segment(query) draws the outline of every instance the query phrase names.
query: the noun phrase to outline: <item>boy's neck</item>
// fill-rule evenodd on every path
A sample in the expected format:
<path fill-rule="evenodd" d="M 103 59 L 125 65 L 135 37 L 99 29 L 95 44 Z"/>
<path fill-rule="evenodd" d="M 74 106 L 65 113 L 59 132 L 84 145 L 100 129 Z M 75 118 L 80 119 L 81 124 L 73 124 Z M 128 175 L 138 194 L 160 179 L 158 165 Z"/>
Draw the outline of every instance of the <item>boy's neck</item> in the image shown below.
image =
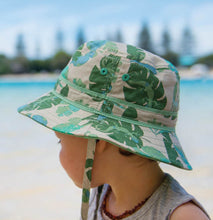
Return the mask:
<path fill-rule="evenodd" d="M 144 164 L 140 167 L 136 167 L 135 169 L 123 169 L 122 173 L 110 181 L 110 185 L 112 190 L 107 199 L 106 208 L 111 214 L 116 215 L 120 215 L 126 211 L 132 209 L 141 202 L 145 200 L 153 194 L 153 193 L 159 186 L 162 182 L 164 178 L 164 174 L 156 162 L 152 162 L 148 161 L 150 162 Z"/>

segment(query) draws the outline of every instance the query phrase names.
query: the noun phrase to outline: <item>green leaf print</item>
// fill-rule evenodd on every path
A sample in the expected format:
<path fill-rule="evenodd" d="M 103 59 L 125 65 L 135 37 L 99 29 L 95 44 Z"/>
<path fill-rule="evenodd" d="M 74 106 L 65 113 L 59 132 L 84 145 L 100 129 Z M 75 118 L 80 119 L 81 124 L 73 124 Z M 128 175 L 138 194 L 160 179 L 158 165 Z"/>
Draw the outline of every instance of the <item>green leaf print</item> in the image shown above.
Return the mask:
<path fill-rule="evenodd" d="M 73 132 L 73 131 L 81 129 L 84 126 L 80 126 L 79 123 L 81 122 L 81 118 L 71 118 L 68 123 L 65 123 L 57 125 L 53 127 L 53 130 L 59 131 L 64 133 L 68 133 L 68 134 Z"/>
<path fill-rule="evenodd" d="M 143 60 L 145 58 L 145 54 L 142 49 L 134 47 L 135 46 L 127 45 L 127 52 L 130 54 L 126 57 L 132 60 L 135 60 L 139 62 Z"/>
<path fill-rule="evenodd" d="M 147 156 L 152 158 L 156 158 L 161 161 L 165 162 L 169 162 L 169 160 L 159 151 L 152 147 L 150 147 L 144 146 L 142 149 L 142 150 Z"/>
<path fill-rule="evenodd" d="M 130 118 L 134 118 L 132 119 L 137 118 L 137 113 L 136 109 L 132 107 L 128 107 L 123 113 L 122 117 Z"/>
<path fill-rule="evenodd" d="M 90 59 L 96 56 L 97 54 L 96 50 L 102 46 L 107 42 L 105 41 L 90 41 L 92 42 L 88 42 L 87 45 L 86 45 L 89 50 L 89 52 L 83 55 L 82 55 L 81 51 L 85 45 L 81 45 L 78 49 L 74 54 L 72 58 L 72 59 L 71 63 L 75 66 L 80 66 L 88 62 L 89 60 Z"/>
<path fill-rule="evenodd" d="M 91 168 L 93 165 L 93 159 L 88 159 L 87 158 L 85 167 L 87 168 Z"/>
<path fill-rule="evenodd" d="M 180 160 L 178 160 L 179 155 L 177 153 L 174 147 L 173 148 L 173 143 L 171 139 L 169 134 L 167 133 L 162 133 L 162 134 L 164 138 L 163 137 L 164 144 L 166 148 L 168 156 L 170 161 L 180 167 L 184 167 L 183 166 Z"/>
<path fill-rule="evenodd" d="M 68 116 L 72 114 L 74 112 L 76 112 L 80 110 L 80 109 L 75 107 L 75 106 L 70 105 L 68 106 L 59 106 L 56 111 L 56 114 L 57 112 L 59 117 L 64 116 Z"/>
<path fill-rule="evenodd" d="M 91 182 L 92 176 L 92 170 L 91 169 L 87 171 L 86 172 L 87 177 Z"/>
<path fill-rule="evenodd" d="M 72 60 L 73 63 L 77 62 L 79 57 L 81 56 L 81 51 L 77 50 L 73 55 Z"/>
<path fill-rule="evenodd" d="M 179 94 L 178 87 L 178 83 L 176 83 L 174 89 L 173 95 L 173 99 L 172 106 L 170 111 L 175 112 L 179 111 L 178 110 L 179 104 Z M 177 117 L 177 115 L 175 115 L 171 117 L 171 120 L 175 120 Z"/>
<path fill-rule="evenodd" d="M 105 40 L 101 40 L 97 41 L 93 41 L 87 42 L 87 48 L 90 50 L 96 50 L 105 44 L 106 44 L 107 41 Z"/>
<path fill-rule="evenodd" d="M 68 76 L 69 66 L 68 65 L 62 70 L 61 75 L 65 78 L 69 77 Z"/>
<path fill-rule="evenodd" d="M 88 189 L 83 189 L 82 200 L 84 203 L 88 203 L 89 201 L 90 193 Z"/>
<path fill-rule="evenodd" d="M 115 72 L 117 71 L 117 68 L 119 64 L 120 58 L 120 57 L 112 55 L 110 55 L 102 58 L 100 62 L 100 69 L 95 65 L 90 75 L 89 79 L 91 83 L 89 85 L 89 89 L 91 90 L 102 94 L 106 94 L 110 92 L 112 87 L 111 84 L 116 78 Z M 104 68 L 107 70 L 107 73 L 104 75 L 101 74 L 101 69 Z"/>
<path fill-rule="evenodd" d="M 60 80 L 58 79 L 54 86 L 54 90 L 56 90 L 59 84 L 61 86 Z"/>
<path fill-rule="evenodd" d="M 130 77 L 128 81 L 125 82 L 132 88 L 126 87 L 124 86 L 123 88 L 125 99 L 130 102 L 132 102 L 139 105 L 157 109 L 161 110 L 165 108 L 167 101 L 162 83 L 159 82 L 159 80 L 151 70 L 149 70 L 145 67 L 136 63 L 131 63 L 128 73 Z"/>
<path fill-rule="evenodd" d="M 176 78 L 178 82 L 177 81 L 174 87 L 173 98 L 172 106 L 170 110 L 172 112 L 176 112 L 178 111 L 179 101 L 179 91 L 178 91 L 179 89 L 178 84 L 180 83 L 178 83 L 180 79 L 180 77 L 176 68 L 168 61 L 167 61 L 169 65 L 169 67 L 167 68 L 157 68 L 158 72 L 163 72 L 165 70 L 173 70 L 171 71 L 175 72 Z M 164 115 L 165 118 L 167 118 L 171 117 L 171 120 L 175 120 L 177 117 L 177 115 L 175 115 L 171 116 L 169 113 L 168 115 Z"/>
<path fill-rule="evenodd" d="M 157 121 L 157 119 L 153 118 L 155 119 L 148 120 L 147 122 L 152 124 L 155 125 L 159 126 L 163 126 L 162 123 Z"/>
<path fill-rule="evenodd" d="M 121 143 L 125 143 L 130 146 L 137 148 L 141 148 L 143 145 L 142 141 L 140 138 L 142 135 L 143 137 L 143 132 L 139 126 L 126 123 L 127 122 L 120 122 L 118 127 L 117 125 L 116 129 L 113 128 L 112 130 L 112 134 L 108 135 L 112 138 L 120 142 Z"/>
<path fill-rule="evenodd" d="M 54 105 L 58 105 L 61 101 L 61 99 L 52 95 L 52 93 L 49 94 L 44 96 L 43 96 L 36 100 L 36 101 L 24 106 L 20 108 L 19 107 L 19 112 L 22 111 L 28 111 L 37 110 L 41 110 L 45 109 L 50 108 Z"/>
<path fill-rule="evenodd" d="M 87 178 L 91 181 L 92 177 L 92 171 L 93 163 L 93 159 L 87 159 L 86 162 L 86 166 L 85 164 Z"/>
<path fill-rule="evenodd" d="M 69 92 L 69 86 L 67 85 L 61 89 L 60 94 L 64 96 L 65 97 L 67 97 Z"/>
<path fill-rule="evenodd" d="M 71 63 L 74 63 L 74 65 L 78 66 L 78 60 L 81 55 L 81 51 L 83 48 L 83 44 L 76 50 L 77 51 L 73 54 Z"/>
<path fill-rule="evenodd" d="M 118 48 L 116 44 L 116 43 L 108 41 L 107 41 L 104 46 L 103 49 L 106 50 L 107 50 L 113 53 L 118 53 Z"/>
<path fill-rule="evenodd" d="M 106 134 L 113 139 L 121 143 L 125 143 L 130 146 L 132 146 L 136 148 L 141 148 L 143 145 L 141 138 L 144 134 L 142 130 L 139 126 L 130 124 L 122 121 L 123 122 L 116 121 L 111 119 L 104 116 L 97 116 L 93 115 L 83 119 L 85 120 L 89 120 L 89 122 L 85 125 L 89 124 L 97 130 Z"/>
<path fill-rule="evenodd" d="M 104 101 L 101 107 L 101 112 L 102 112 L 106 113 L 111 114 L 114 104 L 114 103 L 108 100 L 104 100 Z"/>
<path fill-rule="evenodd" d="M 96 66 L 94 66 L 91 72 L 89 79 L 91 83 L 89 85 L 89 89 L 98 93 L 104 94 L 106 95 L 111 91 L 112 87 L 111 83 L 116 80 L 116 75 L 115 73 L 119 64 L 121 58 L 113 55 L 109 55 L 102 58 L 100 62 L 100 69 Z M 111 113 L 113 107 L 113 103 L 107 100 L 105 100 L 100 110 L 107 113 Z M 101 101 L 104 99 L 96 96 L 93 96 L 93 100 L 96 101 Z M 102 73 L 103 69 L 105 71 L 103 75 Z"/>
<path fill-rule="evenodd" d="M 83 83 L 81 79 L 78 79 L 74 78 L 73 81 L 74 84 L 80 87 L 85 88 L 86 88 L 86 84 Z"/>

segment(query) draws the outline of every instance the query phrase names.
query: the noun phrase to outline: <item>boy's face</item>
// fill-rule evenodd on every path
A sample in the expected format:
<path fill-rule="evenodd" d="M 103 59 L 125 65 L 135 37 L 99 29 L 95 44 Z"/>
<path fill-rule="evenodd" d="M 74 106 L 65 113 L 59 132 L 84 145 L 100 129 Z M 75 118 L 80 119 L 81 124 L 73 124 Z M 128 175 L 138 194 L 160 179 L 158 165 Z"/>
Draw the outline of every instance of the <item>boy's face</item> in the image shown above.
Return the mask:
<path fill-rule="evenodd" d="M 57 132 L 55 132 L 56 136 L 60 139 L 61 143 L 60 160 L 60 162 L 63 167 L 69 176 L 78 187 L 82 187 L 84 168 L 86 156 L 87 146 L 88 139 L 83 138 L 69 135 Z"/>

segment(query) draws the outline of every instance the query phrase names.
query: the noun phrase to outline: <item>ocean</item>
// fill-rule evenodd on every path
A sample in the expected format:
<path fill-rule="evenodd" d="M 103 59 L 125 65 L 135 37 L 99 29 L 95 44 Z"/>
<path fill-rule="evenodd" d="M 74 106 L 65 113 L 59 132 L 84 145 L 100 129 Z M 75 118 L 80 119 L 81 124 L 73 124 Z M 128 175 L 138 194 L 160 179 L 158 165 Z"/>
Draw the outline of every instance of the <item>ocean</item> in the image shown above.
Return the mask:
<path fill-rule="evenodd" d="M 54 81 L 31 81 L 0 79 L 0 168 L 0 220 L 58 220 L 79 219 L 81 200 L 81 190 L 76 187 L 68 177 L 59 162 L 58 156 L 60 149 L 53 132 L 44 127 L 39 125 L 17 113 L 18 107 L 52 89 L 54 85 Z M 212 140 L 213 136 L 213 79 L 181 80 L 180 111 L 177 126 L 177 133 L 186 154 L 193 168 L 193 171 L 185 171 L 165 164 L 161 164 L 162 169 L 171 174 L 191 193 L 199 200 L 213 218 L 213 144 Z"/>

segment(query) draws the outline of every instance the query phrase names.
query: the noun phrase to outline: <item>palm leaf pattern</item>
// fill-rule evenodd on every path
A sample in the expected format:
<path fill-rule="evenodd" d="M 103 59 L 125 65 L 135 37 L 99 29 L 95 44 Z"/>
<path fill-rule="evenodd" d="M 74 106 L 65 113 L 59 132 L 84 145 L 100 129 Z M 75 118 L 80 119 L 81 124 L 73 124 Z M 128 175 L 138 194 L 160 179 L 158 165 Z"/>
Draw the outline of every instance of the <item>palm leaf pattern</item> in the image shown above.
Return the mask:
<path fill-rule="evenodd" d="M 89 89 L 98 93 L 100 93 L 106 95 L 111 91 L 112 87 L 111 83 L 115 81 L 116 80 L 116 76 L 115 72 L 116 72 L 120 61 L 120 57 L 112 55 L 110 55 L 102 58 L 100 62 L 100 69 L 95 65 L 92 70 L 89 79 L 90 80 Z M 102 112 L 111 113 L 114 104 L 111 102 L 107 100 L 105 100 L 102 105 L 101 110 Z M 96 101 L 101 101 L 104 99 L 103 98 L 95 96 L 93 96 L 93 100 Z M 101 72 L 102 69 L 104 69 L 108 72 L 104 75 L 102 75 Z"/>
<path fill-rule="evenodd" d="M 92 41 L 87 43 L 87 48 L 92 50 L 89 51 L 89 52 L 84 55 L 82 55 L 82 52 L 81 52 L 84 46 L 85 45 L 81 45 L 78 49 L 73 55 L 71 63 L 75 66 L 80 66 L 88 62 L 89 60 L 90 59 L 96 56 L 97 55 L 96 51 L 99 47 L 103 46 L 106 42 L 107 41 Z"/>
<path fill-rule="evenodd" d="M 133 47 L 135 46 L 127 45 L 127 51 L 129 55 L 126 57 L 132 60 L 138 61 L 138 62 L 142 61 L 145 57 L 145 54 L 143 50 L 139 48 Z"/>
<path fill-rule="evenodd" d="M 181 162 L 178 154 L 176 150 L 173 145 L 173 142 L 169 134 L 167 133 L 162 133 L 163 137 L 164 144 L 167 151 L 168 156 L 170 161 L 180 167 L 184 167 L 183 166 Z"/>
<path fill-rule="evenodd" d="M 50 92 L 50 94 L 43 96 L 36 100 L 36 102 L 33 102 L 27 105 L 23 106 L 20 109 L 19 107 L 19 112 L 23 110 L 21 109 L 24 109 L 24 111 L 41 110 L 51 108 L 54 104 L 55 106 L 58 105 L 61 101 L 61 99 L 57 97 L 53 96 Z"/>
<path fill-rule="evenodd" d="M 130 78 L 126 83 L 130 86 L 130 88 L 125 86 L 123 88 L 124 93 L 126 101 L 132 102 L 139 105 L 157 109 L 161 110 L 165 108 L 167 101 L 166 97 L 165 96 L 164 89 L 162 84 L 152 71 L 147 69 L 147 68 L 137 63 L 131 63 L 130 67 L 128 71 Z"/>
<path fill-rule="evenodd" d="M 130 124 L 126 122 L 120 121 L 116 121 L 101 115 L 97 116 L 98 115 L 93 115 L 83 119 L 88 121 L 84 126 L 88 125 L 89 124 L 95 129 L 106 134 L 113 139 L 119 142 L 127 145 L 132 146 L 135 148 L 140 148 L 144 145 L 141 139 L 144 133 L 142 129 L 139 126 Z"/>

